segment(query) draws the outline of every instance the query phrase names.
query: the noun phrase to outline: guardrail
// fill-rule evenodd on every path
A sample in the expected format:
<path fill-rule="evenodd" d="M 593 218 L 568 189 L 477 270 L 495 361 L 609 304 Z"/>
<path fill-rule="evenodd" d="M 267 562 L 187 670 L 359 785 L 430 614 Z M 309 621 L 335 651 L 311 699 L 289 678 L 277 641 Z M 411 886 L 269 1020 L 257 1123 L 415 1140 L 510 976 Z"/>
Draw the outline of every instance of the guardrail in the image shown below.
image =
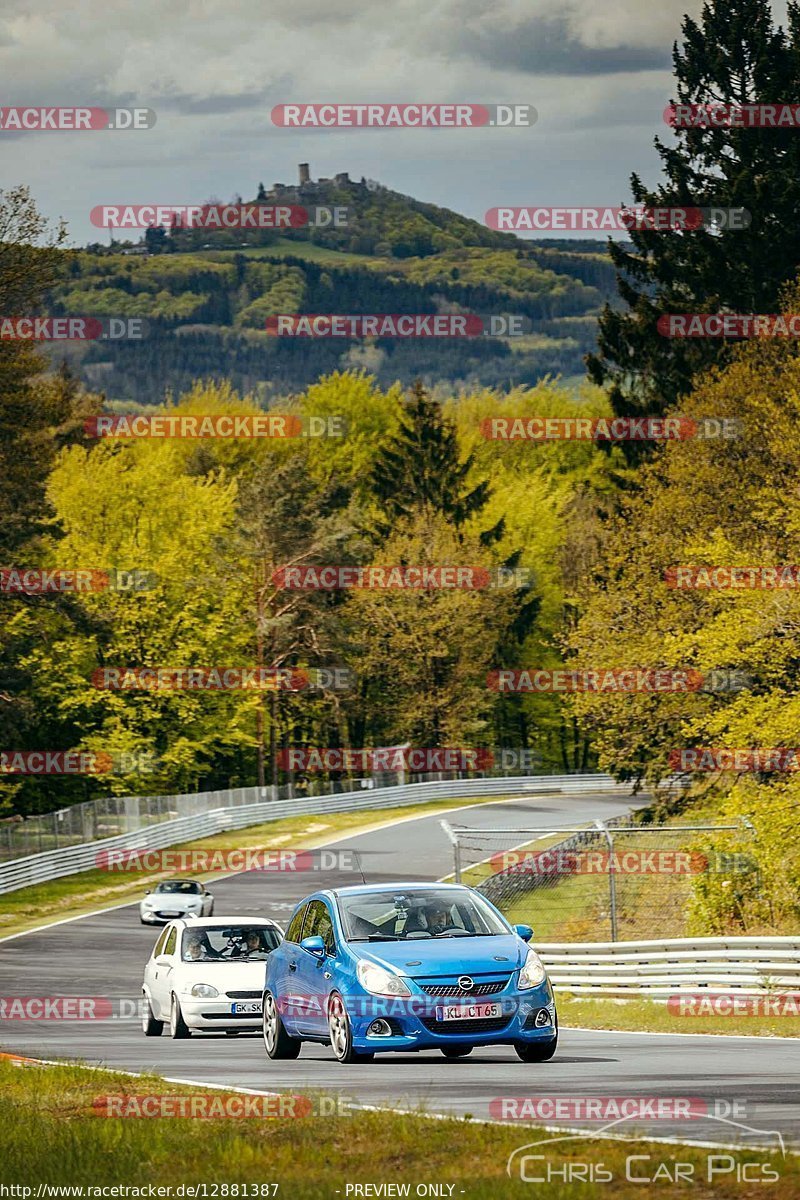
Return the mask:
<path fill-rule="evenodd" d="M 738 991 L 745 992 L 800 988 L 800 936 L 752 937 L 744 936 L 621 942 L 535 944 L 556 989 L 580 995 L 626 996 L 643 994 L 655 997 L 701 988 L 711 993 Z"/>
<path fill-rule="evenodd" d="M 89 870 L 96 866 L 98 856 L 114 849 L 161 849 L 178 843 L 287 817 L 412 805 L 440 799 L 523 795 L 534 793 L 557 793 L 567 790 L 580 792 L 625 790 L 608 775 L 561 775 L 436 780 L 313 797 L 304 797 L 287 800 L 258 800 L 268 789 L 239 789 L 240 803 L 166 821 L 129 833 L 32 855 L 0 864 L 0 894 L 45 881 Z M 253 803 L 241 803 L 241 792 L 252 793 Z"/>

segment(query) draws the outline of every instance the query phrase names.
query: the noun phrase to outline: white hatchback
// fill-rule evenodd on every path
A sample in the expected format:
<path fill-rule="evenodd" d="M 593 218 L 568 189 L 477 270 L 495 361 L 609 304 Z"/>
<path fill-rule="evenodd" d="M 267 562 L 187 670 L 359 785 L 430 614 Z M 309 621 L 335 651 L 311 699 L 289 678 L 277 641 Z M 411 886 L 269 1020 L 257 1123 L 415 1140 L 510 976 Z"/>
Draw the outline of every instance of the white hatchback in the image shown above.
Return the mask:
<path fill-rule="evenodd" d="M 145 968 L 143 982 L 143 1031 L 146 1036 L 160 1036 L 166 1022 L 172 1038 L 186 1038 L 195 1030 L 233 1032 L 261 1029 L 262 999 L 267 957 L 283 940 L 283 932 L 275 922 L 261 917 L 188 918 L 171 921 L 160 935 Z"/>

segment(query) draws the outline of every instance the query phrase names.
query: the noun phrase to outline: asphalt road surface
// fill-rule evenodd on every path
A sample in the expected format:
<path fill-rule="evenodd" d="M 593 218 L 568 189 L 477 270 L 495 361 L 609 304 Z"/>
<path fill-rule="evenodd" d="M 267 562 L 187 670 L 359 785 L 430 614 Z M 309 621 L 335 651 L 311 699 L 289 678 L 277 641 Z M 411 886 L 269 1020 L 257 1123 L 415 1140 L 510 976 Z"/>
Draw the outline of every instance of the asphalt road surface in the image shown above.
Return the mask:
<path fill-rule="evenodd" d="M 77 1059 L 134 1071 L 153 1071 L 168 1078 L 263 1090 L 323 1089 L 339 1093 L 344 1102 L 488 1117 L 497 1111 L 489 1103 L 502 1097 L 687 1097 L 705 1102 L 711 1116 L 682 1122 L 637 1118 L 608 1131 L 629 1136 L 642 1132 L 689 1141 L 777 1146 L 779 1132 L 787 1144 L 800 1145 L 800 1044 L 784 1039 L 643 1034 L 561 1029 L 558 1053 L 549 1064 L 521 1064 L 511 1047 L 476 1049 L 468 1059 L 446 1061 L 438 1051 L 404 1055 L 387 1054 L 359 1067 L 339 1064 L 328 1047 L 306 1043 L 296 1062 L 269 1062 L 259 1035 L 195 1035 L 188 1041 L 144 1038 L 133 1009 L 141 990 L 142 970 L 158 932 L 139 925 L 137 907 L 129 905 L 0 942 L 0 996 L 107 996 L 132 1015 L 92 1021 L 3 1021 L 0 1039 L 3 1050 L 36 1057 Z M 334 841 L 337 849 L 357 849 L 368 882 L 437 879 L 452 871 L 452 851 L 435 815 L 403 820 L 383 829 Z M 446 815 L 452 823 L 483 827 L 576 824 L 627 812 L 630 802 L 626 796 L 561 794 L 470 806 Z M 352 874 L 246 872 L 214 881 L 215 915 L 266 915 L 284 923 L 297 900 L 318 887 L 361 881 Z M 551 1125 L 579 1126 L 579 1119 L 549 1121 Z"/>

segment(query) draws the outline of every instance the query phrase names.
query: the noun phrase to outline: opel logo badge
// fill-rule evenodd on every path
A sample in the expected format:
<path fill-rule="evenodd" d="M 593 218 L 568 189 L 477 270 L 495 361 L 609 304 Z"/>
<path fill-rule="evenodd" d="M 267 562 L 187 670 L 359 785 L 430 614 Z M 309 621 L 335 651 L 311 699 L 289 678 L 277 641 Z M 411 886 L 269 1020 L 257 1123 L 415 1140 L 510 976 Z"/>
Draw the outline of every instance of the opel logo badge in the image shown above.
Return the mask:
<path fill-rule="evenodd" d="M 470 977 L 465 975 L 458 978 L 458 986 L 464 991 L 470 991 L 474 986 L 474 980 Z"/>

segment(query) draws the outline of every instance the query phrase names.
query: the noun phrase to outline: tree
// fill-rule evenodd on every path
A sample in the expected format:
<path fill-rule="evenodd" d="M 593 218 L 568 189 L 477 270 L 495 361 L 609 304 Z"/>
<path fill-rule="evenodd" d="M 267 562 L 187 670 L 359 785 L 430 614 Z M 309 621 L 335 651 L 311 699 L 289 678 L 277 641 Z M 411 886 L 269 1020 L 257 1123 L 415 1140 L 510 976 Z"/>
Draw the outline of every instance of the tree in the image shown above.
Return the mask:
<path fill-rule="evenodd" d="M 800 258 L 800 229 L 796 217 L 800 200 L 800 142 L 795 128 L 715 128 L 674 128 L 675 145 L 654 139 L 666 178 L 658 188 L 648 189 L 637 175 L 630 177 L 634 202 L 647 208 L 701 207 L 746 208 L 753 217 L 749 229 L 716 231 L 705 228 L 680 233 L 631 229 L 632 251 L 624 242 L 609 245 L 624 308 L 605 306 L 600 321 L 598 352 L 586 358 L 592 380 L 609 387 L 615 414 L 660 413 L 690 391 L 692 375 L 729 358 L 729 346 L 721 339 L 663 337 L 656 328 L 661 314 L 695 312 L 777 313 L 782 287 L 794 278 Z M 800 11 L 796 3 L 788 4 L 788 32 L 774 26 L 769 0 L 711 0 L 703 6 L 700 23 L 687 16 L 683 23 L 684 44 L 673 51 L 678 104 L 702 105 L 792 102 L 800 90 Z M 627 444 L 628 457 L 639 458 L 642 444 Z"/>
<path fill-rule="evenodd" d="M 163 226 L 160 225 L 156 226 L 149 226 L 146 230 L 144 236 L 144 244 L 150 254 L 162 254 L 168 247 L 168 243 L 167 232 Z"/>
<path fill-rule="evenodd" d="M 50 376 L 42 375 L 47 365 L 28 341 L 0 340 L 0 563 L 5 568 L 42 566 L 42 549 L 45 532 L 52 536 L 53 511 L 46 497 L 47 477 L 61 445 L 81 439 L 81 418 L 98 409 L 97 399 L 84 395 L 66 368 Z M 0 596 L 0 744 L 8 749 L 71 748 L 72 730 L 61 721 L 49 722 L 32 697 L 28 657 L 33 648 L 51 644 L 53 639 L 71 626 L 73 616 L 68 596 Z M 0 193 L 0 313 L 27 317 L 39 313 L 45 294 L 59 279 L 67 260 L 59 249 L 67 234 L 62 224 L 53 227 L 40 215 L 27 187 L 17 187 Z M 0 784 L 0 809 L 12 803 L 22 811 L 36 805 L 41 789 L 36 781 L 19 778 Z"/>
<path fill-rule="evenodd" d="M 404 403 L 400 427 L 396 434 L 378 453 L 370 478 L 373 493 L 389 522 L 383 526 L 384 533 L 397 521 L 420 511 L 430 516 L 438 515 L 451 522 L 456 532 L 485 507 L 490 493 L 489 481 L 482 480 L 473 486 L 469 481 L 475 459 L 471 454 L 462 461 L 455 427 L 452 421 L 443 415 L 441 404 L 427 393 L 421 383 L 417 381 Z M 484 544 L 489 544 L 503 534 L 503 518 L 494 527 L 480 535 Z"/>

